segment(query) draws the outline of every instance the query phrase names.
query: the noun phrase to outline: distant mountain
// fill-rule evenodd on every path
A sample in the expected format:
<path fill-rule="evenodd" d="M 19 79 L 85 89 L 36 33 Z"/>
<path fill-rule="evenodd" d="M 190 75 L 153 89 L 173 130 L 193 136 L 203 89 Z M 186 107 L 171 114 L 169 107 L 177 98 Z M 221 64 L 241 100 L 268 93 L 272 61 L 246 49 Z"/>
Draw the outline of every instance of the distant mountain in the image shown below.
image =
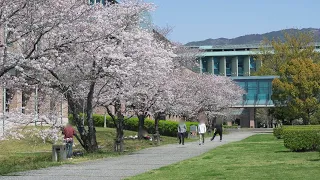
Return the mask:
<path fill-rule="evenodd" d="M 274 38 L 277 38 L 284 39 L 284 34 L 285 32 L 290 33 L 296 33 L 301 32 L 310 33 L 314 34 L 314 37 L 315 41 L 319 42 L 320 40 L 320 29 L 316 28 L 305 28 L 301 29 L 286 29 L 278 31 L 274 31 L 262 34 L 254 34 L 246 35 L 238 37 L 231 39 L 224 38 L 212 39 L 208 39 L 201 41 L 196 41 L 190 42 L 185 45 L 190 46 L 195 46 L 216 45 L 227 45 L 246 44 L 254 44 L 259 43 L 265 38 L 266 38 L 270 40 Z"/>

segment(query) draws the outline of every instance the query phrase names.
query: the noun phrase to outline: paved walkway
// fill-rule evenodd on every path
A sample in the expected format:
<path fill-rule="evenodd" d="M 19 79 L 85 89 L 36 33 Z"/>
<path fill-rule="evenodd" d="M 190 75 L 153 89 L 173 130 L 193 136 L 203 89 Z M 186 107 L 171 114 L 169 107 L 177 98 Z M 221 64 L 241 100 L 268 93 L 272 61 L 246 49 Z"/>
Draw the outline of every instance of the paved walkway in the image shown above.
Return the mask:
<path fill-rule="evenodd" d="M 80 180 L 91 179 L 98 180 L 102 179 L 115 180 L 123 179 L 127 177 L 132 176 L 165 166 L 184 160 L 200 155 L 216 147 L 232 142 L 239 141 L 254 134 L 251 132 L 234 132 L 223 136 L 224 140 L 219 143 L 219 137 L 212 142 L 207 139 L 204 145 L 199 146 L 197 142 L 186 143 L 184 146 L 176 144 L 167 145 L 163 146 L 150 148 L 139 151 L 132 154 L 118 157 L 110 158 L 78 164 L 67 165 L 23 172 L 17 173 L 12 176 L 0 176 L 0 180 L 62 180 Z"/>

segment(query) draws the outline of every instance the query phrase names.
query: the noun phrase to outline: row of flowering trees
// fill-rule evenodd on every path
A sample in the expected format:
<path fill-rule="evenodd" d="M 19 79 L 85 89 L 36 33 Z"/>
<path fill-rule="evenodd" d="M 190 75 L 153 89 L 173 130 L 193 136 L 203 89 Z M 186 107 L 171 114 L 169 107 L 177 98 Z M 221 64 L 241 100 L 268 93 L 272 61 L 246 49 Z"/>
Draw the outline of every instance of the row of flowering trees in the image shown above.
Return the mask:
<path fill-rule="evenodd" d="M 95 107 L 105 107 L 114 121 L 117 131 L 116 144 L 123 144 L 123 122 L 126 114 L 131 111 L 140 118 L 139 127 L 143 127 L 144 120 L 147 115 L 152 115 L 157 121 L 159 113 L 164 112 L 184 117 L 193 117 L 202 112 L 221 112 L 239 101 L 244 92 L 228 78 L 194 73 L 184 67 L 194 63 L 199 52 L 169 42 L 160 34 L 140 26 L 144 20 L 141 14 L 154 10 L 154 5 L 137 0 L 126 0 L 117 4 L 97 5 L 91 6 L 81 1 L 45 0 L 0 0 L 0 27 L 5 31 L 5 36 L 1 42 L 0 69 L 1 82 L 4 86 L 17 88 L 37 85 L 46 91 L 52 91 L 63 95 L 67 102 L 80 136 L 80 143 L 87 152 L 94 152 L 98 149 L 95 126 L 92 115 Z M 83 100 L 85 100 L 85 115 L 86 127 L 79 115 L 83 106 Z M 8 72 L 14 68 L 17 72 L 13 78 Z M 114 107 L 114 113 L 109 107 Z M 16 122 L 20 118 L 15 117 Z"/>

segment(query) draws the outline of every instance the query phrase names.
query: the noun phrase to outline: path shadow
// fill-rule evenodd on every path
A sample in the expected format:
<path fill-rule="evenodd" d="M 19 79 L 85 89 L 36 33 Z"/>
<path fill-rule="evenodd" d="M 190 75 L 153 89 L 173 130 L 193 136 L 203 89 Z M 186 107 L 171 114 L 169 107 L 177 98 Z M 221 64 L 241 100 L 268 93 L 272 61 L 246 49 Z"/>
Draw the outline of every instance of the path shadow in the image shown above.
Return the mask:
<path fill-rule="evenodd" d="M 285 150 L 281 151 L 275 151 L 275 153 L 300 153 L 313 152 L 311 151 L 294 151 L 288 150 Z"/>
<path fill-rule="evenodd" d="M 289 153 L 293 151 L 288 150 L 283 150 L 281 151 L 275 151 L 275 153 Z"/>
<path fill-rule="evenodd" d="M 315 162 L 316 162 L 320 161 L 320 158 L 316 159 L 310 159 L 306 161 Z"/>
<path fill-rule="evenodd" d="M 185 146 L 178 146 L 175 148 L 188 148 Z"/>

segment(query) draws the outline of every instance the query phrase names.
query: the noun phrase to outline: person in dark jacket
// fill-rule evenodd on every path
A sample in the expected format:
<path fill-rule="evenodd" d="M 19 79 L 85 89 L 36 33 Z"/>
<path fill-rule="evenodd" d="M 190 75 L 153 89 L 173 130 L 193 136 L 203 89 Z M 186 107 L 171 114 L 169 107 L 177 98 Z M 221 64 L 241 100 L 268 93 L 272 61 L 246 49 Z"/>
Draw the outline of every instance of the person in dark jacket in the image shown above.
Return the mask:
<path fill-rule="evenodd" d="M 213 141 L 216 135 L 219 134 L 220 138 L 220 143 L 222 140 L 222 124 L 215 124 L 214 129 L 214 134 L 212 138 L 211 137 L 211 141 Z"/>
<path fill-rule="evenodd" d="M 178 132 L 179 140 L 179 144 L 183 143 L 181 144 L 184 145 L 184 139 L 187 128 L 185 122 L 182 120 L 181 120 L 178 126 Z"/>

